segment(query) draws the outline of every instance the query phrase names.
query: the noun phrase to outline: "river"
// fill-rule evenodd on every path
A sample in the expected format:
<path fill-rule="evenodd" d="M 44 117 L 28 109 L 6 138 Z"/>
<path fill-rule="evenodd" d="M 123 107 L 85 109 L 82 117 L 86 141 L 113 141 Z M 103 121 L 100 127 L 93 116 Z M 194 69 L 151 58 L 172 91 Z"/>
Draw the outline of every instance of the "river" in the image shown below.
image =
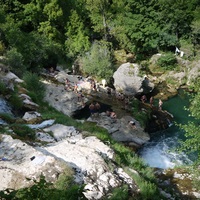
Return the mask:
<path fill-rule="evenodd" d="M 174 123 L 171 127 L 165 130 L 157 132 L 153 134 L 151 140 L 147 143 L 140 149 L 139 154 L 149 166 L 154 167 L 162 168 L 164 169 L 169 168 L 173 168 L 175 165 L 188 164 L 192 163 L 192 156 L 189 156 L 183 153 L 179 153 L 177 149 L 178 143 L 180 139 L 184 139 L 184 131 L 179 129 L 180 128 L 174 124 L 176 123 L 184 124 L 193 119 L 189 116 L 189 112 L 184 108 L 189 106 L 189 95 L 181 89 L 178 95 L 169 99 L 163 103 L 163 110 L 166 110 L 171 113 L 174 117 Z"/>

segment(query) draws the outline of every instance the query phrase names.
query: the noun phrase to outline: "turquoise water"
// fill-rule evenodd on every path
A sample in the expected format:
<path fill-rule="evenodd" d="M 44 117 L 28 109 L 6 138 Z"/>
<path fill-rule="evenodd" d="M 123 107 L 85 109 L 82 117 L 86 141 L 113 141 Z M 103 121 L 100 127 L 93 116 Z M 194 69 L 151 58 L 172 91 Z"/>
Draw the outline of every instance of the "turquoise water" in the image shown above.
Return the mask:
<path fill-rule="evenodd" d="M 188 164 L 192 163 L 192 157 L 185 154 L 177 152 L 178 143 L 180 139 L 184 139 L 184 131 L 179 129 L 180 128 L 174 124 L 177 123 L 186 124 L 189 120 L 193 120 L 189 115 L 190 113 L 184 108 L 188 108 L 189 104 L 189 97 L 188 93 L 187 93 L 182 90 L 180 90 L 178 95 L 168 100 L 163 102 L 163 110 L 166 110 L 172 114 L 173 114 L 175 123 L 169 128 L 165 130 L 157 132 L 153 134 L 151 140 L 146 144 L 143 147 L 139 152 L 139 154 L 149 166 L 154 167 L 162 168 L 164 169 L 168 168 L 172 168 L 176 165 L 184 164 Z"/>

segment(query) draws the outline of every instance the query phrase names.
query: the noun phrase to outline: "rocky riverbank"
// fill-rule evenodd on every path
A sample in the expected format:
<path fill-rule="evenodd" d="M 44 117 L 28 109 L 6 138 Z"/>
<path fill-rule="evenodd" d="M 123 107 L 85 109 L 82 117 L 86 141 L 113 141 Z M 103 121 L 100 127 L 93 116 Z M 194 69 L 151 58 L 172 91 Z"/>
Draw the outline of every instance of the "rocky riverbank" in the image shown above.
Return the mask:
<path fill-rule="evenodd" d="M 136 195 L 139 191 L 138 187 L 133 179 L 120 167 L 115 164 L 114 159 L 115 154 L 109 144 L 105 144 L 95 137 L 91 136 L 86 138 L 87 133 L 78 131 L 75 127 L 55 123 L 55 119 L 43 120 L 41 115 L 37 111 L 39 105 L 35 104 L 27 94 L 26 90 L 20 85 L 23 81 L 10 72 L 1 73 L 1 79 L 11 91 L 15 86 L 19 85 L 19 96 L 23 102 L 24 108 L 28 109 L 21 119 L 17 119 L 21 123 L 26 124 L 36 131 L 37 142 L 31 143 L 24 142 L 18 139 L 14 139 L 16 135 L 4 121 L 1 125 L 4 127 L 1 132 L 0 139 L 0 176 L 1 180 L 0 191 L 8 188 L 17 189 L 31 185 L 33 182 L 26 179 L 27 178 L 38 180 L 42 173 L 48 181 L 53 182 L 57 180 L 59 176 L 63 174 L 67 167 L 74 176 L 74 180 L 78 183 L 85 184 L 84 190 L 84 194 L 87 199 L 100 199 L 108 193 L 111 189 L 127 184 L 130 189 L 132 196 Z M 73 116 L 75 111 L 80 110 L 90 102 L 93 98 L 101 100 L 105 97 L 109 99 L 111 96 L 107 92 L 107 87 L 105 88 L 99 83 L 98 92 L 92 90 L 87 82 L 80 82 L 78 76 L 68 75 L 65 71 L 61 70 L 55 75 L 51 76 L 51 79 L 42 79 L 46 87 L 45 101 L 59 111 L 69 116 Z M 132 115 L 124 115 L 124 109 L 119 109 L 124 104 L 117 104 L 116 110 L 118 117 L 114 120 L 108 116 L 104 112 L 86 119 L 108 130 L 113 139 L 133 147 L 139 147 L 150 139 L 148 134 L 143 130 L 138 121 L 134 119 Z M 79 83 L 84 96 L 82 102 L 78 98 L 78 94 L 71 90 L 65 90 L 65 79 L 68 78 L 72 84 Z M 160 177 L 160 189 L 164 196 L 169 199 L 175 198 L 167 192 L 167 194 L 161 186 L 165 184 L 163 176 L 166 173 L 163 171 Z M 139 76 L 138 72 L 139 66 L 128 64 L 121 66 L 127 68 L 128 66 L 133 68 L 133 72 L 128 74 L 128 76 Z M 143 78 L 138 78 L 137 87 L 137 92 L 144 92 L 141 87 Z M 186 196 L 191 196 L 198 198 L 198 192 L 191 189 Z M 133 120 L 136 124 L 136 130 L 129 126 L 128 122 Z M 152 76 L 148 76 L 150 80 L 155 83 L 159 80 Z M 138 172 L 132 167 L 131 171 L 139 176 Z M 177 177 L 175 172 L 174 179 L 182 178 L 182 176 Z M 172 187 L 177 188 L 179 182 Z M 184 196 L 185 188 L 180 196 Z M 150 87 L 146 88 L 153 89 L 152 83 Z M 9 99 L 9 94 L 4 97 Z M 125 79 L 130 81 L 133 79 Z M 181 194 L 181 187 L 179 189 Z M 120 88 L 118 81 L 118 87 Z"/>

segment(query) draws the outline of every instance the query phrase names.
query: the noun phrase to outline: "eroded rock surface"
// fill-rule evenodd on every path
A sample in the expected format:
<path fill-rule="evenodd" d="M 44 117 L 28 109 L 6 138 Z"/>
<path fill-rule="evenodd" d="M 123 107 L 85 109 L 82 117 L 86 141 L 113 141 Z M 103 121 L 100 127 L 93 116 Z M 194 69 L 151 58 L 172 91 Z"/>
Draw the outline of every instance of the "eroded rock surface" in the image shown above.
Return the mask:
<path fill-rule="evenodd" d="M 125 116 L 119 119 L 120 118 L 112 119 L 113 118 L 107 116 L 106 113 L 99 113 L 99 115 L 93 116 L 89 118 L 88 117 L 88 121 L 92 121 L 97 123 L 100 126 L 106 128 L 111 135 L 113 139 L 117 140 L 116 141 L 125 143 L 130 146 L 139 147 L 148 141 L 150 138 L 148 133 L 144 132 L 144 130 L 140 125 L 133 117 L 129 116 Z M 136 127 L 135 128 L 131 127 L 129 123 L 131 121 L 135 121 L 136 125 Z"/>

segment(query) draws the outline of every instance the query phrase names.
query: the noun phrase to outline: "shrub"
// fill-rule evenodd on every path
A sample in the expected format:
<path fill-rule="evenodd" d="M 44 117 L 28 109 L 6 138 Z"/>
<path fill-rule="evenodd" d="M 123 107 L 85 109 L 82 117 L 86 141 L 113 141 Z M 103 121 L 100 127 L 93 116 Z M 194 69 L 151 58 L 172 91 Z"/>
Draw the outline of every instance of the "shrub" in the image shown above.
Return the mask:
<path fill-rule="evenodd" d="M 83 57 L 82 59 L 82 63 L 83 65 L 82 70 L 85 74 L 89 75 L 102 79 L 102 78 L 107 80 L 107 81 L 109 80 L 113 73 L 112 64 L 112 59 L 110 49 L 108 48 L 108 44 L 103 42 L 95 42 L 92 46 L 90 52 Z"/>
<path fill-rule="evenodd" d="M 3 55 L 5 52 L 5 47 L 2 41 L 0 41 L 0 55 Z"/>
<path fill-rule="evenodd" d="M 127 185 L 123 185 L 123 186 L 119 188 L 115 188 L 112 192 L 112 196 L 108 199 L 111 200 L 125 200 L 129 199 L 128 196 L 129 198 L 128 187 Z"/>
<path fill-rule="evenodd" d="M 40 80 L 38 75 L 34 73 L 28 72 L 26 72 L 23 77 L 23 79 L 25 82 L 26 86 L 25 86 L 26 88 L 29 92 L 29 94 L 33 101 L 37 102 L 37 103 L 42 101 L 44 97 L 45 91 L 45 87 L 41 81 Z"/>
<path fill-rule="evenodd" d="M 21 109 L 23 107 L 23 103 L 22 99 L 17 95 L 19 94 L 13 93 L 10 98 L 9 101 L 12 106 L 16 109 Z"/>
<path fill-rule="evenodd" d="M 158 65 L 166 70 L 172 70 L 176 67 L 177 63 L 177 61 L 176 57 L 173 53 L 169 52 L 170 53 L 167 53 L 161 56 L 157 61 L 157 65 Z"/>
<path fill-rule="evenodd" d="M 147 181 L 141 180 L 140 181 L 136 181 L 140 189 L 141 195 L 143 200 L 148 200 L 153 198 L 151 197 L 155 197 L 152 199 L 156 200 L 160 200 L 162 198 L 158 197 L 160 196 L 155 194 L 159 194 L 157 190 L 157 188 L 155 184 Z"/>
<path fill-rule="evenodd" d="M 23 56 L 22 54 L 18 52 L 16 48 L 13 48 L 7 52 L 8 64 L 11 68 L 11 69 L 17 76 L 22 77 L 23 73 L 25 70 L 26 69 L 23 63 Z"/>
<path fill-rule="evenodd" d="M 6 86 L 1 80 L 0 83 L 0 93 L 2 94 L 6 94 L 7 91 Z"/>

